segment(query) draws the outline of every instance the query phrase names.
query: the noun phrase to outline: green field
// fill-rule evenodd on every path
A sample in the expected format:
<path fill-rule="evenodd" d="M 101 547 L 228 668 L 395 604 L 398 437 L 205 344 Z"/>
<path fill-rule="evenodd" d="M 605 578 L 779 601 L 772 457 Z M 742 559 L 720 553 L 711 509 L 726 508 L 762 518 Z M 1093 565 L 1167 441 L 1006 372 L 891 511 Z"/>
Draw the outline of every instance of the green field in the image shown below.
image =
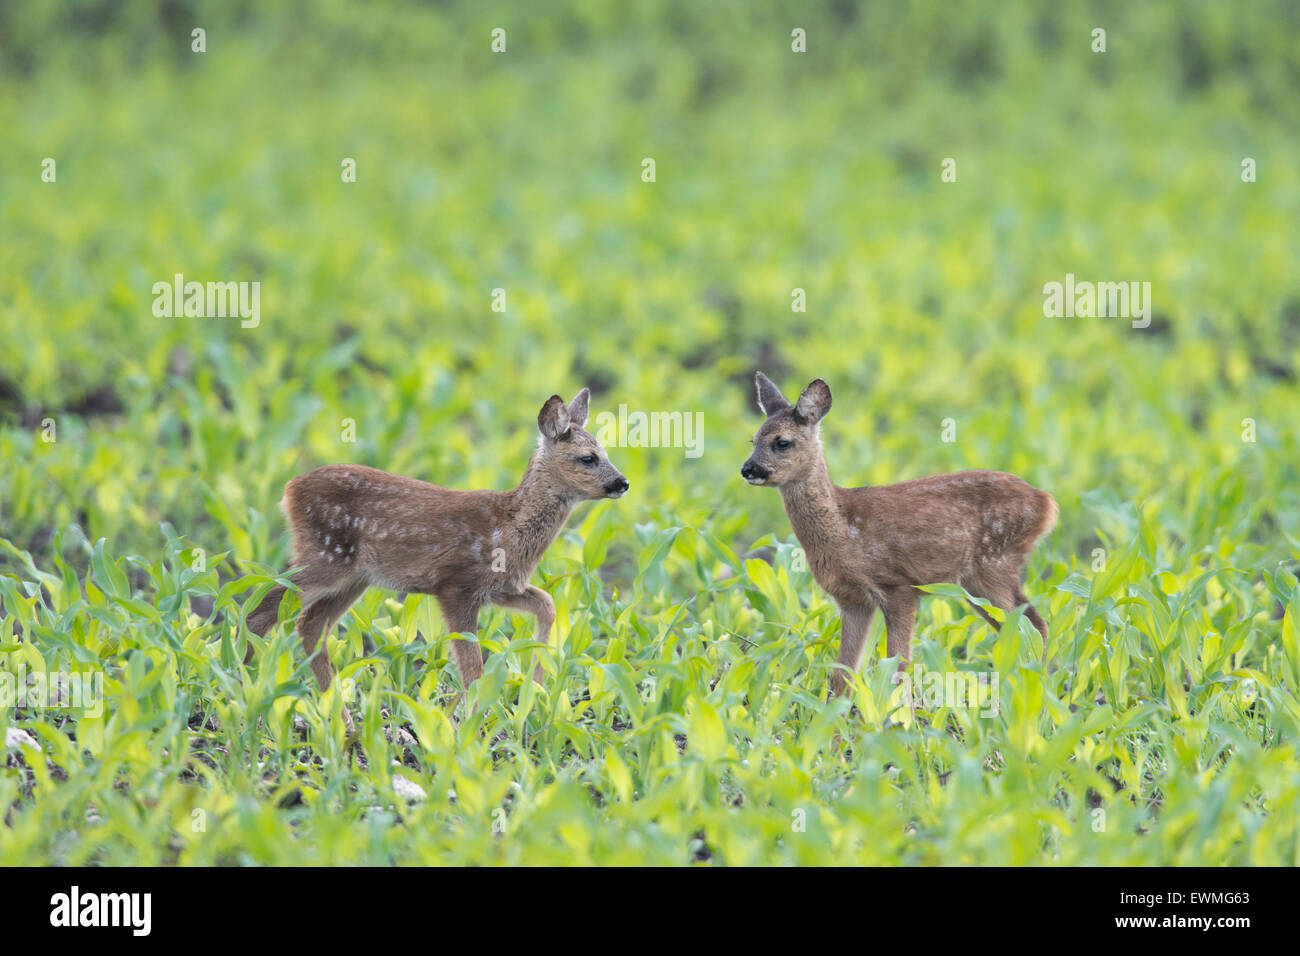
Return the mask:
<path fill-rule="evenodd" d="M 0 705 L 0 864 L 1122 864 L 1297 865 L 1300 860 L 1300 57 L 1296 2 L 1032 5 L 692 3 L 429 4 L 75 3 L 22 0 L 0 6 L 0 688 L 5 674 L 102 674 L 103 707 Z M 560 611 L 543 686 L 530 682 L 532 618 L 485 611 L 479 638 L 494 653 L 465 701 L 434 600 L 371 590 L 328 644 L 344 686 L 319 694 L 290 621 L 260 641 L 242 626 L 243 605 L 290 561 L 280 499 L 285 481 L 326 462 L 356 462 L 462 489 L 513 487 L 535 446 L 540 405 L 590 386 L 593 410 L 702 413 L 700 455 L 681 447 L 609 447 L 632 493 L 579 507 L 534 577 Z M 821 433 L 839 485 L 882 484 L 966 467 L 1008 470 L 1056 496 L 1062 519 L 1031 561 L 1026 590 L 1051 625 L 1047 667 L 1026 621 L 994 631 L 951 590 L 921 603 L 912 659 L 928 673 L 997 675 L 999 711 L 899 704 L 879 615 L 851 698 L 826 702 L 840 616 L 804 568 L 778 494 L 739 478 L 759 416 L 752 389 L 759 368 L 790 393 L 820 375 L 836 396 Z M 261 283 L 257 326 L 233 317 L 156 317 L 154 283 L 186 280 Z M 1151 318 L 1046 316 L 1043 286 L 1066 279 L 1151 283 Z M 348 693 L 365 759 L 349 754 L 340 717 Z"/>

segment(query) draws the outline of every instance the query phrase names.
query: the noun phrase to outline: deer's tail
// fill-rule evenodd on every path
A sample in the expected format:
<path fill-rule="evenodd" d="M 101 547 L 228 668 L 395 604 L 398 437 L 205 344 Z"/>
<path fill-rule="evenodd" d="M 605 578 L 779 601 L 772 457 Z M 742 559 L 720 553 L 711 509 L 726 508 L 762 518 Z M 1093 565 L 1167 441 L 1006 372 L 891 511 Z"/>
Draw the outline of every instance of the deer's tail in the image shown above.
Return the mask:
<path fill-rule="evenodd" d="M 1044 492 L 1039 492 L 1042 496 L 1041 511 L 1041 517 L 1037 532 L 1034 537 L 1035 542 L 1051 531 L 1057 523 L 1059 516 L 1059 508 L 1057 503 L 1051 495 Z"/>

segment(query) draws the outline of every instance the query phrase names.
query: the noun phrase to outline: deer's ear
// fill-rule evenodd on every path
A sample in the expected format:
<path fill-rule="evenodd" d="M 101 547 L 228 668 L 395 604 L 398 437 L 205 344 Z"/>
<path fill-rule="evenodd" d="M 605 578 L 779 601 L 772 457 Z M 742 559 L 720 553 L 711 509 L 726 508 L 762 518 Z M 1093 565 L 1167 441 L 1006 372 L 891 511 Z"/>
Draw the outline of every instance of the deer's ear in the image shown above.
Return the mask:
<path fill-rule="evenodd" d="M 590 393 L 588 388 L 584 387 L 568 405 L 568 416 L 571 424 L 579 428 L 584 426 L 588 418 L 589 401 Z"/>
<path fill-rule="evenodd" d="M 552 395 L 543 406 L 538 415 L 538 426 L 542 435 L 551 440 L 556 440 L 568 432 L 570 428 L 570 421 L 568 408 L 559 395 Z"/>
<path fill-rule="evenodd" d="M 832 402 L 830 389 L 826 382 L 819 378 L 812 381 L 801 393 L 795 407 L 795 413 L 799 420 L 805 424 L 816 424 L 829 412 Z"/>
<path fill-rule="evenodd" d="M 765 415 L 769 416 L 789 407 L 789 403 L 774 383 L 759 370 L 756 375 L 757 399 L 760 409 Z"/>

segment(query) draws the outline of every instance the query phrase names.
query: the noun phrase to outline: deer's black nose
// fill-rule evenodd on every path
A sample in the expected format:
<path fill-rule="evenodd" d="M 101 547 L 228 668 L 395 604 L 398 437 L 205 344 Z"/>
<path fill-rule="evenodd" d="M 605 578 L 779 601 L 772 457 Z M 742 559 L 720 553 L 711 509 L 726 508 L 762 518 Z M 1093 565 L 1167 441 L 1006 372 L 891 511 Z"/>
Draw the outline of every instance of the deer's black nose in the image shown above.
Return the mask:
<path fill-rule="evenodd" d="M 621 476 L 604 486 L 607 494 L 622 494 L 629 490 L 630 485 L 628 481 L 625 477 Z"/>
<path fill-rule="evenodd" d="M 769 476 L 769 472 L 765 469 L 755 464 L 751 461 L 746 461 L 742 467 L 741 472 L 742 478 L 747 480 L 758 479 L 760 480 L 765 479 Z"/>

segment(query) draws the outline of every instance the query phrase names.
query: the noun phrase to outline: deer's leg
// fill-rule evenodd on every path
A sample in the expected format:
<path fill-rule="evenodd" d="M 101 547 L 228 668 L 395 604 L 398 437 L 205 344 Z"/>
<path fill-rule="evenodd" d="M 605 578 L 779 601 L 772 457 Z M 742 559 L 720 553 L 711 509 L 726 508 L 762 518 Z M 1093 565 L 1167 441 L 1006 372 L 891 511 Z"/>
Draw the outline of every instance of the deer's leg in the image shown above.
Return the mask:
<path fill-rule="evenodd" d="M 309 604 L 318 598 L 335 593 L 341 593 L 354 583 L 352 574 L 324 561 L 312 560 L 297 554 L 293 563 L 297 565 L 304 565 L 295 576 L 295 584 L 302 592 L 301 614 L 305 612 Z M 264 637 L 277 621 L 279 609 L 286 593 L 285 586 L 276 585 L 267 594 L 256 608 L 246 615 L 247 628 L 260 637 Z M 245 658 L 245 664 L 250 664 L 253 656 L 253 647 L 250 641 Z M 348 607 L 364 589 L 364 585 L 349 602 Z M 346 610 L 346 605 L 335 617 L 341 617 Z"/>
<path fill-rule="evenodd" d="M 451 648 L 452 657 L 461 676 L 463 687 L 467 690 L 469 686 L 481 676 L 483 664 L 483 652 L 477 641 L 453 638 Z M 478 627 L 478 605 L 472 602 L 449 599 L 440 597 L 439 601 L 447 627 L 449 632 L 475 634 Z"/>
<path fill-rule="evenodd" d="M 972 591 L 968 585 L 967 590 L 976 596 L 984 598 L 1005 611 L 1009 611 L 1018 606 L 1025 606 L 1024 615 L 1041 634 L 1044 657 L 1047 651 L 1047 626 L 1045 621 L 1038 613 L 1018 585 L 989 585 L 982 587 L 977 591 Z M 981 609 L 975 607 L 995 629 L 1000 631 L 1000 625 Z"/>
<path fill-rule="evenodd" d="M 1017 588 L 1014 593 L 1014 601 L 1017 606 L 1023 605 L 1025 609 L 1025 615 L 1031 623 L 1041 634 L 1044 658 L 1047 653 L 1048 630 L 1047 623 L 1035 609 L 1021 589 Z"/>
<path fill-rule="evenodd" d="M 1015 570 L 1009 567 L 1001 558 L 997 563 L 980 569 L 981 573 L 971 575 L 962 579 L 961 583 L 972 596 L 982 598 L 1003 611 L 1008 611 L 1015 607 L 1017 588 L 1014 578 Z M 1000 630 L 1000 624 L 989 614 L 977 605 L 971 605 L 996 630 Z"/>
<path fill-rule="evenodd" d="M 328 656 L 327 636 L 330 629 L 367 588 L 365 581 L 347 585 L 339 591 L 331 592 L 312 598 L 305 606 L 298 619 L 297 628 L 321 691 L 327 690 L 334 676 Z M 345 702 L 342 709 L 344 722 L 349 732 L 353 730 L 352 718 Z"/>
<path fill-rule="evenodd" d="M 263 599 L 256 609 L 247 614 L 246 621 L 249 630 L 260 637 L 264 636 L 276 622 L 279 609 L 286 591 L 283 586 L 276 585 Z M 250 663 L 253 652 L 253 646 L 250 641 L 245 660 L 245 664 Z"/>
<path fill-rule="evenodd" d="M 861 662 L 868 630 L 875 611 L 875 604 L 868 603 L 859 605 L 841 604 L 842 631 L 841 642 L 831 681 L 831 697 L 837 697 L 844 693 L 847 682 L 847 672 L 856 672 Z"/>
<path fill-rule="evenodd" d="M 551 630 L 555 620 L 555 609 L 553 600 L 547 592 L 535 586 L 530 585 L 520 594 L 497 594 L 492 597 L 493 602 L 501 606 L 526 612 L 536 616 L 535 640 L 548 645 Z M 539 660 L 533 671 L 533 678 L 537 683 L 542 683 L 544 672 Z"/>
<path fill-rule="evenodd" d="M 325 594 L 309 599 L 299 617 L 297 628 L 307 655 L 311 660 L 312 668 L 322 691 L 328 688 L 333 675 L 324 639 L 331 628 L 366 589 L 364 582 L 350 585 L 341 590 Z"/>
<path fill-rule="evenodd" d="M 888 656 L 900 658 L 900 670 L 905 667 L 910 658 L 911 644 L 918 593 L 911 585 L 887 590 L 884 608 Z"/>
<path fill-rule="evenodd" d="M 266 595 L 256 609 L 246 615 L 246 621 L 249 631 L 263 638 L 275 623 L 278 617 L 278 611 L 286 590 L 283 586 L 277 585 Z M 254 643 L 249 640 L 244 660 L 245 665 L 251 664 L 254 654 Z"/>
<path fill-rule="evenodd" d="M 1000 629 L 1000 625 L 984 608 L 973 602 L 969 602 L 972 608 L 977 613 L 993 627 L 995 631 Z"/>

